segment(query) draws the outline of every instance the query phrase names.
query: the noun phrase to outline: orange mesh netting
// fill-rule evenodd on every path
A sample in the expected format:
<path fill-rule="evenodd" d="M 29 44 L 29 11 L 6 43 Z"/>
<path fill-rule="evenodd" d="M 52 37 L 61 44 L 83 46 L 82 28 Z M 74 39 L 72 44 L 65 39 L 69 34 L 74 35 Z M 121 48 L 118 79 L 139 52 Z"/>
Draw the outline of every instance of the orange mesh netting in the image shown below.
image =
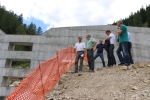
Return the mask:
<path fill-rule="evenodd" d="M 57 52 L 55 57 L 52 58 L 48 60 L 43 62 L 34 69 L 21 83 L 6 99 L 7 100 L 44 100 L 45 98 L 45 94 L 51 90 L 59 81 L 60 80 L 60 76 L 65 73 L 73 66 L 75 58 L 74 48 L 72 47 L 67 47 L 69 48 L 62 49 Z M 86 60 L 87 60 L 86 56 L 85 59 Z"/>

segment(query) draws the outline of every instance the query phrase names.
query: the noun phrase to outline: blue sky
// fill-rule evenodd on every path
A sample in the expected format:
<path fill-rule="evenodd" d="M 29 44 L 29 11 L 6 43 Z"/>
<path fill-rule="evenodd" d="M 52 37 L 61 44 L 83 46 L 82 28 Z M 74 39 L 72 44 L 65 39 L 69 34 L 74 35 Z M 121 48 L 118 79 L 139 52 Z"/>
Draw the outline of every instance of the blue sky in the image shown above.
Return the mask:
<path fill-rule="evenodd" d="M 7 10 L 11 10 L 18 14 L 18 15 L 23 14 L 24 21 L 27 25 L 28 24 L 32 22 L 35 23 L 37 27 L 39 26 L 42 28 L 43 32 L 53 27 L 59 27 L 78 26 L 99 25 L 105 25 L 113 23 L 115 21 L 126 18 L 127 17 L 133 12 L 133 13 L 140 9 L 142 6 L 146 8 L 146 5 L 150 5 L 150 0 L 29 0 L 31 1 L 23 0 L 0 0 L 1 1 L 1 5 L 5 6 Z"/>
<path fill-rule="evenodd" d="M 42 20 L 36 19 L 32 17 L 29 19 L 24 19 L 23 22 L 24 23 L 28 25 L 32 22 L 37 26 L 38 29 L 39 25 L 41 27 L 43 32 L 45 32 L 47 30 L 47 26 L 49 25 L 45 24 L 44 24 Z"/>

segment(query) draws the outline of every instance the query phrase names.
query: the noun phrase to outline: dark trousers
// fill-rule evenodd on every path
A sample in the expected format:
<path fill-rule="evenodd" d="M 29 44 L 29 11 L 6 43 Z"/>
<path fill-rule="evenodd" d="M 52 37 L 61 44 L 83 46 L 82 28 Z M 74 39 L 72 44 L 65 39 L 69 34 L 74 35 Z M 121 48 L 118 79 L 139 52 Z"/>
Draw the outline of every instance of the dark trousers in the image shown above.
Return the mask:
<path fill-rule="evenodd" d="M 114 54 L 114 44 L 110 44 L 109 49 L 110 61 L 110 65 L 114 65 L 115 64 L 116 66 L 116 60 Z"/>
<path fill-rule="evenodd" d="M 118 44 L 120 45 L 119 46 L 117 50 L 117 54 L 120 61 L 121 63 L 123 61 L 125 65 L 128 65 L 126 66 L 130 65 L 130 59 L 128 51 L 128 42 L 122 42 Z M 121 48 L 123 53 L 124 58 L 122 57 L 121 52 Z"/>
<path fill-rule="evenodd" d="M 78 72 L 78 62 L 80 58 L 80 64 L 79 71 L 82 71 L 83 65 L 83 57 L 80 56 L 85 53 L 83 52 L 85 51 L 77 51 L 75 62 L 75 72 Z"/>
<path fill-rule="evenodd" d="M 107 54 L 108 62 L 107 66 L 109 66 L 110 68 L 111 64 L 111 61 L 109 51 L 109 49 L 106 50 Z"/>
<path fill-rule="evenodd" d="M 118 56 L 120 62 L 123 63 L 124 63 L 124 57 L 121 53 L 122 49 L 120 42 L 118 48 L 116 52 Z"/>
<path fill-rule="evenodd" d="M 131 52 L 132 44 L 131 42 L 128 42 L 128 51 L 130 59 L 130 63 L 133 64 L 134 62 L 133 61 Z"/>
<path fill-rule="evenodd" d="M 94 52 L 93 49 L 89 50 L 91 49 L 87 49 L 87 56 L 88 60 L 89 70 L 95 71 L 94 70 L 94 54 L 93 56 Z"/>
<path fill-rule="evenodd" d="M 103 66 L 104 67 L 105 67 L 105 63 L 103 53 L 96 53 L 94 57 L 94 60 L 99 56 L 101 59 Z"/>

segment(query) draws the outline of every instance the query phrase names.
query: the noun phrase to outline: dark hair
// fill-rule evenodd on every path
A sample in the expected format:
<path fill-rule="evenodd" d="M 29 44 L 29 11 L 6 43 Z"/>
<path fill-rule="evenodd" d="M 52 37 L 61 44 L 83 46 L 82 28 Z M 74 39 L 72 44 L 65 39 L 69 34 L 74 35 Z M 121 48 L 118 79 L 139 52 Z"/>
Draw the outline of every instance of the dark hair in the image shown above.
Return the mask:
<path fill-rule="evenodd" d="M 109 30 L 107 30 L 106 33 L 110 32 L 111 34 L 111 31 Z"/>

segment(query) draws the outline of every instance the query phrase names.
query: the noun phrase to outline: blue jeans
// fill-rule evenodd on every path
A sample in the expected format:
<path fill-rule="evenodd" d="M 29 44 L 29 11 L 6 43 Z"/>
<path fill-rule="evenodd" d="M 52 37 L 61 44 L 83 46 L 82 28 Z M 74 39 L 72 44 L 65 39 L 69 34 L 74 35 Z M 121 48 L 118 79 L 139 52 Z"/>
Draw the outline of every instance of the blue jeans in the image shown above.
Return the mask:
<path fill-rule="evenodd" d="M 103 53 L 96 53 L 94 57 L 94 61 L 98 56 L 100 56 L 103 66 L 104 67 L 105 67 L 105 63 L 103 55 Z"/>
<path fill-rule="evenodd" d="M 120 61 L 121 62 L 128 66 L 129 64 L 130 66 L 130 59 L 128 51 L 128 42 L 122 42 L 118 44 L 120 45 L 119 46 L 117 50 L 117 54 Z M 122 50 L 124 58 L 122 57 L 121 52 Z"/>

